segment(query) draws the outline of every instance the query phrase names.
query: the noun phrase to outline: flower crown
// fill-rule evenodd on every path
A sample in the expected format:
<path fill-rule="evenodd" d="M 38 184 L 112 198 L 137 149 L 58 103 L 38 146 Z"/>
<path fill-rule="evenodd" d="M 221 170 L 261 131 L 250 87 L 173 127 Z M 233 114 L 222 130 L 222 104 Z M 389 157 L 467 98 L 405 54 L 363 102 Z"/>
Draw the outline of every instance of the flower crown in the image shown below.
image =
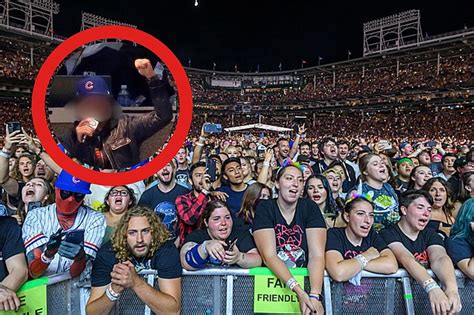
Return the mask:
<path fill-rule="evenodd" d="M 345 201 L 345 205 L 346 205 L 355 200 L 359 199 L 363 199 L 371 203 L 373 203 L 372 196 L 367 193 L 361 193 L 361 194 L 355 191 L 351 193 Z"/>
<path fill-rule="evenodd" d="M 293 162 L 290 158 L 286 158 L 281 164 L 280 168 L 278 169 L 277 174 L 281 172 L 281 170 L 289 166 L 293 166 L 297 168 L 302 172 L 304 172 L 304 167 L 298 162 Z"/>

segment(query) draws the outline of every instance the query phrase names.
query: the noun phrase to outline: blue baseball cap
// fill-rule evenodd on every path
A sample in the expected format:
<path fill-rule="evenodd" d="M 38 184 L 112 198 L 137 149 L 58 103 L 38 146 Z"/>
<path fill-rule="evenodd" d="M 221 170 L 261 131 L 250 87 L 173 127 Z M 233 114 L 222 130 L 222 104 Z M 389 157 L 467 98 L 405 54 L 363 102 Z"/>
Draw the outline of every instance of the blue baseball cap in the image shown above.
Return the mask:
<path fill-rule="evenodd" d="M 90 76 L 84 78 L 77 82 L 76 87 L 76 96 L 100 95 L 105 96 L 112 96 L 110 87 L 107 83 L 102 77 L 96 76 Z"/>
<path fill-rule="evenodd" d="M 55 183 L 55 187 L 60 189 L 63 190 L 73 192 L 85 194 L 91 194 L 90 187 L 90 183 L 86 182 L 75 177 L 63 170 L 59 175 Z"/>

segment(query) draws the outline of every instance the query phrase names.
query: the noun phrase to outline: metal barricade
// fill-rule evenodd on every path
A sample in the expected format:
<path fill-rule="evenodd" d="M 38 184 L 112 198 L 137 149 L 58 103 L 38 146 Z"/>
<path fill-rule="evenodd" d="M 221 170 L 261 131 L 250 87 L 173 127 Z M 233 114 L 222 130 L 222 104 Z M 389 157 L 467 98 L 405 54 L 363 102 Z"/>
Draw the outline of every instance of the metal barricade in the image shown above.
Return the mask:
<path fill-rule="evenodd" d="M 323 290 L 325 298 L 324 304 L 326 314 L 395 314 L 431 314 L 431 309 L 427 295 L 421 287 L 411 278 L 405 270 L 401 269 L 396 273 L 391 275 L 381 275 L 363 271 L 360 287 L 347 283 L 338 283 L 334 281 L 326 274 L 324 279 Z M 182 299 L 181 314 L 216 314 L 253 314 L 254 280 L 248 269 L 222 269 L 207 269 L 193 272 L 183 271 L 182 284 Z M 67 274 L 51 276 L 47 289 L 49 314 L 80 314 L 84 311 L 85 303 L 80 301 L 80 289 L 91 285 L 82 283 L 75 279 L 70 279 Z M 117 315 L 140 314 L 148 315 L 152 313 L 148 307 L 144 305 L 132 290 L 126 290 L 117 303 L 112 313 Z M 467 278 L 460 272 L 456 271 L 457 280 L 463 308 L 461 314 L 474 314 L 474 281 Z M 156 280 L 156 270 L 147 270 L 141 273 L 149 284 L 159 288 Z M 305 289 L 309 290 L 309 278 L 305 277 Z"/>

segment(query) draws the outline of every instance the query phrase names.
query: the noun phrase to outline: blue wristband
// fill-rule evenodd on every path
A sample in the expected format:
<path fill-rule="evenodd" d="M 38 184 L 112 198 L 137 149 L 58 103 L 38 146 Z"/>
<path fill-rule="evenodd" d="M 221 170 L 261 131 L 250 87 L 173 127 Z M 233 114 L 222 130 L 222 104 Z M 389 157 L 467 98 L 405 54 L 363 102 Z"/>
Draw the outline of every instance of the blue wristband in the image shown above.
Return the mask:
<path fill-rule="evenodd" d="M 185 258 L 188 265 L 196 269 L 200 269 L 204 268 L 207 261 L 207 259 L 203 259 L 200 255 L 198 250 L 200 245 L 198 244 L 186 252 Z"/>

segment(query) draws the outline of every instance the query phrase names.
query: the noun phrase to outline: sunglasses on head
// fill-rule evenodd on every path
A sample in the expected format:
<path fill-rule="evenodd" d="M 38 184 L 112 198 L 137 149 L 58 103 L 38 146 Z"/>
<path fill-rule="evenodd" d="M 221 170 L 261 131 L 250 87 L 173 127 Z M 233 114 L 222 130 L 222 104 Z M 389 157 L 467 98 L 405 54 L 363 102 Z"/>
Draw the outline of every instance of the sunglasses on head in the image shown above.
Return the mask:
<path fill-rule="evenodd" d="M 74 196 L 74 199 L 78 202 L 82 201 L 84 199 L 85 195 L 85 194 L 82 193 L 72 192 L 64 190 L 60 190 L 60 195 L 63 200 L 64 200 L 70 197 L 70 196 Z"/>

